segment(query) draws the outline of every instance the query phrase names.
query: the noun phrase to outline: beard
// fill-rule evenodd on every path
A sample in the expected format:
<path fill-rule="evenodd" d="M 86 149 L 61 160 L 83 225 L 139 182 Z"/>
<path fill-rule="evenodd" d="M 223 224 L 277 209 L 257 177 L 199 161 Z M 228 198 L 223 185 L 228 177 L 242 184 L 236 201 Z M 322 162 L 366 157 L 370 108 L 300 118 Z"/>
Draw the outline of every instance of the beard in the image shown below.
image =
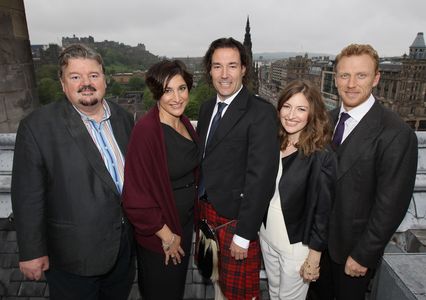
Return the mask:
<path fill-rule="evenodd" d="M 79 99 L 79 103 L 84 106 L 94 106 L 98 104 L 99 103 L 99 99 L 97 98 L 92 98 L 90 99 Z"/>
<path fill-rule="evenodd" d="M 81 98 L 83 99 L 79 99 L 79 103 L 84 106 L 94 106 L 98 104 L 99 103 L 99 99 L 97 98 L 85 99 Z M 78 93 L 81 93 L 87 91 L 95 92 L 97 91 L 96 88 L 90 85 L 83 85 L 78 91 Z"/>

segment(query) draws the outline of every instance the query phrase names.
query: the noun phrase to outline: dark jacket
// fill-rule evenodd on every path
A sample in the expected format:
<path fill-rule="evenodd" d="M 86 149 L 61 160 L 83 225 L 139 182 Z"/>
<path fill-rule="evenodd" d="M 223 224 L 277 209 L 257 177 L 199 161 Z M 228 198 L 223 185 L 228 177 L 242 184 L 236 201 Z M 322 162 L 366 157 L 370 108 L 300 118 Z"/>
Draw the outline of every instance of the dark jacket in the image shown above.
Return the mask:
<path fill-rule="evenodd" d="M 276 174 L 278 166 L 277 162 L 279 158 L 276 109 L 269 103 L 262 99 L 252 95 L 244 86 L 227 109 L 206 149 L 204 149 L 210 120 L 216 103 L 216 97 L 204 102 L 200 110 L 199 119 L 197 128 L 204 151 L 204 157 L 201 164 L 202 174 L 208 198 L 219 215 L 226 218 L 238 220 L 236 227 L 236 234 L 248 240 L 254 240 L 258 238 L 258 232 L 266 209 L 274 191 Z"/>
<path fill-rule="evenodd" d="M 334 198 L 336 174 L 337 170 L 337 159 L 330 147 L 321 151 L 317 151 L 308 156 L 304 156 L 299 150 L 294 160 L 289 167 L 283 174 L 280 179 L 278 188 L 280 196 L 282 210 L 289 240 L 291 244 L 301 242 L 310 248 L 318 251 L 322 251 L 327 247 L 329 218 Z"/>
<path fill-rule="evenodd" d="M 48 255 L 51 266 L 68 272 L 84 276 L 100 275 L 109 271 L 115 263 L 120 244 L 123 215 L 121 207 L 121 197 L 99 152 L 80 116 L 68 100 L 64 100 L 39 108 L 20 122 L 16 138 L 12 176 L 12 202 L 21 262 Z M 118 145 L 124 156 L 133 123 L 132 116 L 116 104 L 108 102 L 111 112 L 110 122 Z"/>
<path fill-rule="evenodd" d="M 417 163 L 417 139 L 414 131 L 395 114 L 376 101 L 372 107 L 337 150 L 338 162 L 337 182 L 335 202 L 330 219 L 329 250 L 330 256 L 336 263 L 344 264 L 349 255 L 362 265 L 371 268 L 376 268 L 386 245 L 404 217 L 411 200 L 416 175 Z M 331 113 L 333 123 L 337 123 L 339 108 Z"/>

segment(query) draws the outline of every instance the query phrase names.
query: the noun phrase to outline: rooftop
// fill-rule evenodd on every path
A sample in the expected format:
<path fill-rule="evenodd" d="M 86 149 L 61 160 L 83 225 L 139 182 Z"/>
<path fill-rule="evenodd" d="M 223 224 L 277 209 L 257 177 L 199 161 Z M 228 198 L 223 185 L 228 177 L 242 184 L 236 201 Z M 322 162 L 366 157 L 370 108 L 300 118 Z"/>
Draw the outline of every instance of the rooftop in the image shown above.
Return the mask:
<path fill-rule="evenodd" d="M 423 271 L 426 251 L 426 132 L 416 132 L 419 144 L 418 167 L 415 186 L 411 203 L 404 219 L 386 250 L 383 266 L 376 278 L 377 282 L 372 292 L 373 296 L 383 300 L 422 299 L 426 299 L 426 275 Z M 10 196 L 11 175 L 15 134 L 0 134 L 0 300 L 39 299 L 37 300 L 48 299 L 49 293 L 47 285 L 44 280 L 37 282 L 25 280 L 18 267 L 18 248 L 13 223 Z M 204 280 L 199 273 L 191 256 L 187 279 L 184 299 L 214 299 L 214 293 L 212 285 Z M 268 299 L 266 274 L 261 270 L 261 283 L 262 299 Z M 129 300 L 141 300 L 135 279 Z M 393 295 L 398 295 L 396 299 Z"/>

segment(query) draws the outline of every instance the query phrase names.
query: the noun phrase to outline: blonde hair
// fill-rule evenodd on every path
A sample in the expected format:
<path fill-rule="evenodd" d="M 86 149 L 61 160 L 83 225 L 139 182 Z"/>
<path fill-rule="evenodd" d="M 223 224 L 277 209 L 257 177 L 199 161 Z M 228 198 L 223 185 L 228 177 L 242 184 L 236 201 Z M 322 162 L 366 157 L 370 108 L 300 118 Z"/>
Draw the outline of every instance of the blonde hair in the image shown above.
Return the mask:
<path fill-rule="evenodd" d="M 336 56 L 335 61 L 335 69 L 336 69 L 340 60 L 344 57 L 354 56 L 358 56 L 366 54 L 372 58 L 375 65 L 375 72 L 376 74 L 379 70 L 379 56 L 377 52 L 371 45 L 367 44 L 350 44 L 341 50 L 341 52 Z"/>

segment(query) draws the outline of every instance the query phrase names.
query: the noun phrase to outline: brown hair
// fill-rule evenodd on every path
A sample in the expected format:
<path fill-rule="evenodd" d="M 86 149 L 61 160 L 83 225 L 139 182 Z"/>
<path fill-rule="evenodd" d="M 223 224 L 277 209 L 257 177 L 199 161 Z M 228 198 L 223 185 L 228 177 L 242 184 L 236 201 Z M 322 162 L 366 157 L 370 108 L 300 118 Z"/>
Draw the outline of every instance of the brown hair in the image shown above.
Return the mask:
<path fill-rule="evenodd" d="M 172 78 L 177 75 L 181 75 L 185 82 L 190 92 L 193 84 L 193 75 L 188 72 L 185 65 L 182 61 L 178 60 L 163 60 L 151 66 L 147 72 L 145 81 L 148 87 L 153 94 L 153 98 L 158 101 L 164 93 L 165 89 Z"/>
<path fill-rule="evenodd" d="M 212 65 L 212 57 L 214 53 L 217 49 L 225 48 L 229 48 L 238 50 L 240 57 L 241 65 L 245 67 L 246 70 L 242 80 L 243 84 L 247 84 L 248 78 L 248 74 L 250 74 L 251 64 L 251 59 L 247 53 L 246 48 L 238 41 L 231 37 L 227 38 L 220 38 L 212 42 L 209 47 L 203 59 L 203 62 L 208 80 L 211 83 L 211 78 L 210 73 Z"/>
<path fill-rule="evenodd" d="M 326 145 L 330 143 L 331 139 L 332 131 L 325 105 L 320 92 L 319 89 L 310 82 L 305 80 L 294 80 L 285 87 L 279 98 L 277 108 L 279 114 L 282 107 L 290 98 L 296 94 L 301 93 L 305 96 L 309 104 L 309 112 L 307 126 L 301 131 L 298 143 L 295 145 L 306 157 L 318 150 L 324 149 Z M 288 143 L 288 135 L 280 122 L 279 134 L 281 145 L 281 150 L 285 149 Z"/>
<path fill-rule="evenodd" d="M 379 56 L 377 52 L 371 45 L 367 44 L 351 44 L 342 49 L 341 52 L 336 56 L 335 61 L 335 69 L 337 69 L 337 66 L 342 57 L 358 56 L 366 54 L 372 58 L 375 65 L 375 72 L 376 74 L 379 70 Z"/>
<path fill-rule="evenodd" d="M 103 61 L 101 55 L 94 50 L 82 44 L 72 44 L 67 47 L 60 53 L 58 61 L 58 74 L 59 78 L 62 78 L 63 70 L 68 64 L 69 59 L 81 58 L 88 59 L 92 59 L 98 62 L 102 67 L 102 72 L 105 73 L 105 69 Z"/>

